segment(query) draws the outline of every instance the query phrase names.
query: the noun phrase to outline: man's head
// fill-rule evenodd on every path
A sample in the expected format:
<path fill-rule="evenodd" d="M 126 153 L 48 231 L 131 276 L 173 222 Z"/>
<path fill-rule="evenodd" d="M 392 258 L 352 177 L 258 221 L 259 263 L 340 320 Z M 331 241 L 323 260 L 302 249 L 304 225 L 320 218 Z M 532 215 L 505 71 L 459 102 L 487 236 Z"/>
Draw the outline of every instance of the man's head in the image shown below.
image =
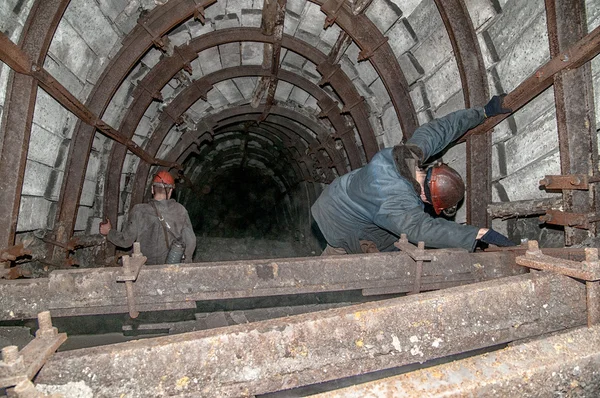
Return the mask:
<path fill-rule="evenodd" d="M 153 177 L 152 184 L 152 193 L 155 200 L 159 200 L 170 199 L 173 190 L 175 186 L 175 182 L 174 179 L 170 173 L 166 171 L 160 171 Z"/>
<path fill-rule="evenodd" d="M 460 174 L 444 163 L 438 162 L 427 170 L 424 186 L 424 192 L 428 203 L 432 204 L 436 213 L 439 214 L 443 211 L 446 213 L 451 213 L 458 203 L 464 198 L 465 186 Z"/>

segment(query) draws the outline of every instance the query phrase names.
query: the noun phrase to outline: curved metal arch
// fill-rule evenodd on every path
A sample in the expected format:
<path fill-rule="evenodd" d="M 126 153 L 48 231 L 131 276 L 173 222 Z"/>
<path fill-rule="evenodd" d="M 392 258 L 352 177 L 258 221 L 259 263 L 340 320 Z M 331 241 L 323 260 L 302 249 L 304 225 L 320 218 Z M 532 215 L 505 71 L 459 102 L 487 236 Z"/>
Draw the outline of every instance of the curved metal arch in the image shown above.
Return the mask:
<path fill-rule="evenodd" d="M 489 94 L 488 89 L 487 75 L 482 54 L 473 24 L 464 0 L 434 0 L 439 11 L 449 36 L 454 52 L 462 83 L 464 99 L 466 107 L 475 106 L 483 106 L 488 99 Z M 490 180 L 492 176 L 491 157 L 491 133 L 481 135 L 472 135 L 468 137 L 466 146 L 467 184 L 468 190 L 466 199 L 467 209 L 467 223 L 484 227 L 489 226 L 490 220 L 487 210 L 487 205 L 491 202 L 492 196 Z"/>
<path fill-rule="evenodd" d="M 335 23 L 352 38 L 361 49 L 361 55 L 366 56 L 379 75 L 391 99 L 400 123 L 404 137 L 408 139 L 419 125 L 415 110 L 410 95 L 407 81 L 387 40 L 370 19 L 363 14 L 354 15 L 345 3 L 339 8 L 337 2 L 322 0 L 307 0 L 320 6 L 322 11 L 329 17 L 334 16 Z"/>
<path fill-rule="evenodd" d="M 4 103 L 3 120 L 1 132 L 3 136 L 0 160 L 0 179 L 1 183 L 0 196 L 1 209 L 0 214 L 0 224 L 5 227 L 0 229 L 0 247 L 10 247 L 14 244 L 20 205 L 20 201 L 32 123 L 33 119 L 38 86 L 36 80 L 29 76 L 10 71 L 6 91 L 6 99 Z M 22 33 L 19 45 L 32 61 L 42 66 L 45 59 L 54 34 L 62 16 L 70 0 L 48 0 L 35 2 L 29 14 Z"/>
<path fill-rule="evenodd" d="M 271 113 L 265 121 L 261 122 L 261 128 L 267 126 L 271 128 L 275 128 L 278 133 L 272 133 L 281 137 L 285 137 L 289 142 L 293 142 L 297 140 L 297 135 L 294 130 L 298 126 L 291 124 L 294 122 L 289 119 L 279 119 Z M 141 202 L 144 193 L 150 167 L 150 165 L 142 162 L 138 164 L 138 169 L 135 175 L 134 180 L 131 202 L 132 204 Z M 222 128 L 231 124 L 250 121 L 257 122 L 262 112 L 262 106 L 252 114 L 242 112 L 241 114 L 231 116 L 222 122 Z M 309 170 L 316 170 L 317 167 L 313 164 L 313 160 L 309 156 L 305 156 L 299 152 L 297 162 L 303 163 L 307 169 L 306 174 L 313 175 Z M 104 211 L 110 217 L 116 217 L 117 209 L 109 208 Z M 172 150 L 176 153 L 181 152 L 186 149 L 177 149 L 181 144 L 181 140 Z M 333 176 L 329 170 L 328 178 L 332 179 Z M 326 164 L 326 160 L 322 159 L 322 164 Z"/>

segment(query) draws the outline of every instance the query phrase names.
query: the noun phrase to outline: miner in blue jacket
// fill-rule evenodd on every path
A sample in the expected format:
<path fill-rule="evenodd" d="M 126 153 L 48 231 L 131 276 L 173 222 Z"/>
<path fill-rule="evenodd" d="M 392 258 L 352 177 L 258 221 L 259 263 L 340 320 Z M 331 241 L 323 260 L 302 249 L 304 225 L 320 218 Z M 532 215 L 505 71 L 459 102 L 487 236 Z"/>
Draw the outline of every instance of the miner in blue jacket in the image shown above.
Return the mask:
<path fill-rule="evenodd" d="M 428 248 L 463 248 L 473 252 L 478 240 L 500 246 L 513 246 L 512 242 L 502 235 L 491 229 L 459 224 L 440 217 L 433 217 L 424 211 L 424 203 L 430 203 L 438 215 L 443 211 L 452 211 L 464 196 L 465 187 L 461 177 L 455 170 L 442 163 L 438 162 L 426 169 L 421 169 L 424 161 L 440 152 L 470 129 L 477 127 L 485 118 L 512 111 L 502 106 L 504 96 L 494 96 L 486 106 L 458 111 L 419 127 L 407 142 L 378 152 L 367 165 L 337 178 L 324 190 L 310 210 L 328 244 L 323 254 L 341 254 L 366 252 L 369 246 L 376 246 L 378 251 L 391 251 L 396 250 L 393 244 L 404 233 L 412 244 L 423 240 Z"/>

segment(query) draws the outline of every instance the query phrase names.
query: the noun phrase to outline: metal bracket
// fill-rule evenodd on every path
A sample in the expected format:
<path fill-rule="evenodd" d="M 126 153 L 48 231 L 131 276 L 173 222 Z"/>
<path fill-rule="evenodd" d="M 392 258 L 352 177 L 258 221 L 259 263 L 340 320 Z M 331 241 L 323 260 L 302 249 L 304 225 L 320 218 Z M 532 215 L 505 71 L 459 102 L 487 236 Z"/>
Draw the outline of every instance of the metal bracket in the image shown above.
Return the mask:
<path fill-rule="evenodd" d="M 573 227 L 581 229 L 590 229 L 592 223 L 600 221 L 600 214 L 594 213 L 583 214 L 581 213 L 572 213 L 555 210 L 547 210 L 545 215 L 539 217 L 540 222 L 549 224 Z"/>
<path fill-rule="evenodd" d="M 539 181 L 539 186 L 544 186 L 546 190 L 588 190 L 590 184 L 600 182 L 600 176 L 590 176 L 583 174 L 573 174 L 571 175 L 546 175 L 543 179 Z"/>
<path fill-rule="evenodd" d="M 57 328 L 52 326 L 51 316 L 49 311 L 45 311 L 38 314 L 38 322 L 39 328 L 36 333 L 36 337 L 20 351 L 17 346 L 12 345 L 2 348 L 2 361 L 0 361 L 0 388 L 12 387 L 18 385 L 26 386 L 29 381 L 36 375 L 47 360 L 67 338 L 66 333 L 58 333 Z"/>
<path fill-rule="evenodd" d="M 367 60 L 372 57 L 377 50 L 382 46 L 387 43 L 389 39 L 388 37 L 384 37 L 382 41 L 373 47 L 372 49 L 366 48 L 363 49 L 359 52 L 358 59 L 359 62 Z"/>
<path fill-rule="evenodd" d="M 344 5 L 344 0 L 338 2 L 338 0 L 326 0 L 321 7 L 321 11 L 327 15 L 322 29 L 326 29 L 334 23 L 337 18 L 337 15 L 340 9 Z"/>
<path fill-rule="evenodd" d="M 418 294 L 421 290 L 421 281 L 422 277 L 423 261 L 432 261 L 434 256 L 427 254 L 424 248 L 425 246 L 423 241 L 419 241 L 417 246 L 410 244 L 407 238 L 407 234 L 401 234 L 400 240 L 394 243 L 394 246 L 406 253 L 416 262 L 416 270 L 415 281 L 414 285 L 413 290 L 410 294 Z"/>
<path fill-rule="evenodd" d="M 134 242 L 134 251 L 132 256 L 122 256 L 123 266 L 123 272 L 121 275 L 117 275 L 116 282 L 125 282 L 129 314 L 131 318 L 136 318 L 140 315 L 136 308 L 133 284 L 137 280 L 141 267 L 147 262 L 147 257 L 143 256 L 140 250 L 140 246 L 139 242 Z"/>
<path fill-rule="evenodd" d="M 193 75 L 193 70 L 190 61 L 187 61 L 187 56 L 191 55 L 190 54 L 189 48 L 188 46 L 180 47 L 176 47 L 178 46 L 174 47 L 174 53 L 177 54 L 182 61 L 182 67 L 189 75 Z M 192 55 L 197 56 L 195 53 Z"/>
<path fill-rule="evenodd" d="M 320 113 L 318 115 L 319 118 L 324 118 L 329 117 L 330 112 L 337 110 L 339 111 L 339 102 L 337 101 L 332 101 L 328 104 L 325 104 L 324 101 L 318 101 L 318 105 L 321 109 Z"/>
<path fill-rule="evenodd" d="M 149 35 L 150 35 L 152 43 L 157 47 L 163 52 L 165 53 L 167 52 L 168 42 L 168 38 L 163 38 L 153 32 L 152 29 L 143 22 L 143 23 L 140 24 Z"/>
<path fill-rule="evenodd" d="M 322 74 L 322 77 L 317 84 L 320 86 L 324 86 L 325 84 L 329 83 L 332 76 L 341 70 L 341 64 L 336 64 L 334 65 L 326 61 L 320 64 L 319 64 L 317 68 L 318 72 Z"/>
<path fill-rule="evenodd" d="M 196 4 L 194 12 L 194 18 L 201 22 L 202 25 L 206 24 L 205 23 L 205 9 L 209 6 L 216 2 L 218 0 L 194 0 L 195 4 Z"/>
<path fill-rule="evenodd" d="M 351 104 L 345 104 L 340 112 L 342 114 L 346 113 L 350 113 L 355 107 L 363 103 L 365 99 L 363 96 L 360 96 L 357 100 L 357 101 Z"/>
<path fill-rule="evenodd" d="M 588 327 L 600 323 L 600 263 L 598 255 L 598 248 L 585 248 L 586 260 L 581 262 L 562 259 L 544 255 L 540 249 L 537 241 L 529 240 L 528 247 L 525 256 L 518 256 L 515 260 L 518 265 L 536 269 L 550 271 L 585 281 L 586 285 L 588 316 Z"/>

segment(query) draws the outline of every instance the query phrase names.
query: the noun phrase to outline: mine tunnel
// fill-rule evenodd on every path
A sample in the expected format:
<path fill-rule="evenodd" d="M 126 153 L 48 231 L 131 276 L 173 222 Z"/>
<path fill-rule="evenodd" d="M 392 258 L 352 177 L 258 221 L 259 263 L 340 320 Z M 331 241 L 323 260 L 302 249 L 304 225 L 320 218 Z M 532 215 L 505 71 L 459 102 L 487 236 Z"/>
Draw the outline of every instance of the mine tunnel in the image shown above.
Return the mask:
<path fill-rule="evenodd" d="M 598 257 L 600 84 L 600 0 L 4 0 L 0 2 L 0 337 L 0 393 L 8 396 L 121 397 L 174 396 L 238 397 L 491 396 L 519 397 L 600 396 L 600 264 Z M 430 241 L 375 223 L 396 242 L 385 249 L 367 244 L 351 254 L 327 255 L 327 249 L 339 249 L 327 234 L 336 218 L 318 218 L 313 207 L 339 181 L 351 181 L 397 148 L 406 148 L 430 126 L 468 108 L 480 119 L 422 164 L 423 170 L 439 160 L 458 172 L 465 184 L 464 196 L 452 214 L 440 214 L 427 189 L 430 179 L 415 182 L 421 217 L 451 229 L 475 227 L 471 250 Z M 126 229 L 136 206 L 152 202 L 159 172 L 168 172 L 175 182 L 161 185 L 188 213 L 196 251 L 175 264 L 149 264 L 138 244 L 119 248 L 101 228 L 109 219 L 113 233 Z M 515 246 L 485 244 L 490 228 Z M 367 203 L 386 189 L 376 184 L 359 192 Z M 452 240 L 434 228 L 424 233 Z M 489 105 L 500 95 L 502 108 Z"/>

